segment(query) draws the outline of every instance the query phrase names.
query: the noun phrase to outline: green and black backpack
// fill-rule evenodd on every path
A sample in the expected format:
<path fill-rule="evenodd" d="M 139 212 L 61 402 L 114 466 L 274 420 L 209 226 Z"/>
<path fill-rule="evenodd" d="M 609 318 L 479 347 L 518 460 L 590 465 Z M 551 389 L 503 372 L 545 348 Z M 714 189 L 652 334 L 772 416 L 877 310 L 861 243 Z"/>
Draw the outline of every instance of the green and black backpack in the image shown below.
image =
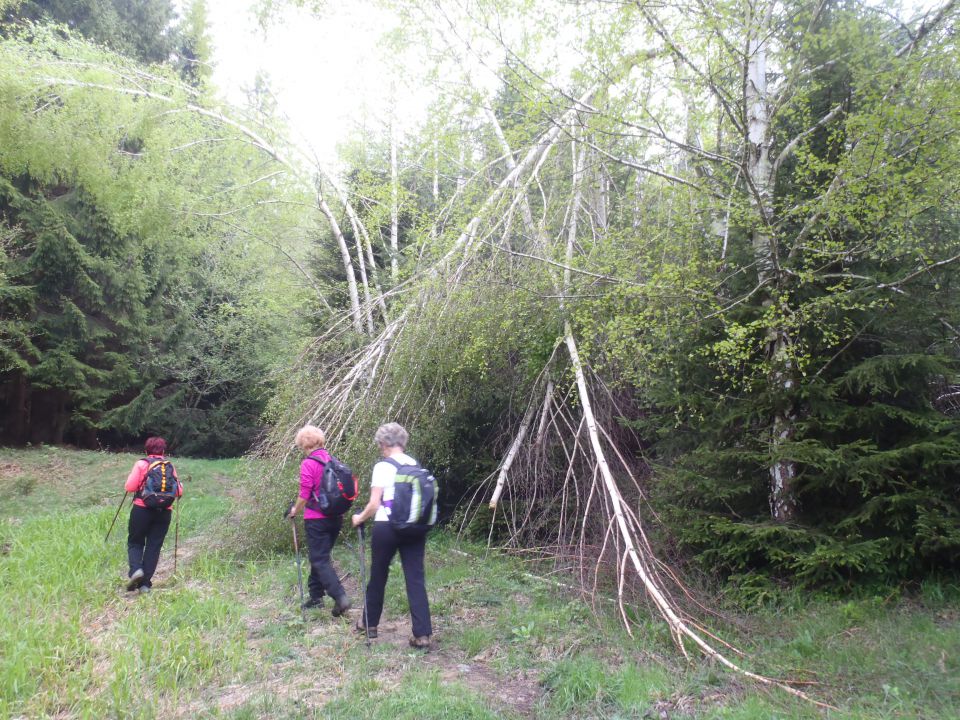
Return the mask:
<path fill-rule="evenodd" d="M 389 522 L 396 533 L 406 536 L 424 536 L 436 525 L 438 513 L 437 505 L 438 483 L 432 474 L 418 464 L 411 465 L 403 464 L 392 458 L 382 459 L 396 468 L 397 472 L 395 479 L 393 500 L 385 504 L 390 508 Z"/>

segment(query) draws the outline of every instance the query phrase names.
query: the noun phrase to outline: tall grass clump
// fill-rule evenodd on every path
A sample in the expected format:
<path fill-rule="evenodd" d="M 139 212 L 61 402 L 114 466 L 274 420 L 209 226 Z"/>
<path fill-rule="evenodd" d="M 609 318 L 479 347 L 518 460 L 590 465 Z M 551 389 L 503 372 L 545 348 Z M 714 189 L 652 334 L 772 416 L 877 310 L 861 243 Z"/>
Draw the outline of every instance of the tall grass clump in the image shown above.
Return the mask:
<path fill-rule="evenodd" d="M 103 551 L 103 538 L 112 513 L 104 511 L 85 514 L 49 515 L 29 518 L 18 524 L 8 521 L 2 525 L 0 544 L 6 549 L 0 568 L 0 604 L 5 610 L 0 616 L 0 716 L 12 716 L 28 707 L 40 707 L 49 712 L 71 706 L 83 700 L 85 687 L 94 681 L 92 660 L 94 648 L 86 631 L 90 617 L 100 610 L 112 593 L 104 587 L 103 578 L 116 575 L 115 560 Z"/>
<path fill-rule="evenodd" d="M 630 717 L 639 717 L 651 711 L 656 703 L 670 695 L 674 683 L 667 671 L 658 665 L 638 666 L 634 664 L 626 664 L 612 671 L 608 663 L 586 653 L 561 660 L 545 673 L 543 683 L 549 692 L 546 703 L 549 716 L 564 717 L 589 717 L 604 718 L 625 713 Z"/>

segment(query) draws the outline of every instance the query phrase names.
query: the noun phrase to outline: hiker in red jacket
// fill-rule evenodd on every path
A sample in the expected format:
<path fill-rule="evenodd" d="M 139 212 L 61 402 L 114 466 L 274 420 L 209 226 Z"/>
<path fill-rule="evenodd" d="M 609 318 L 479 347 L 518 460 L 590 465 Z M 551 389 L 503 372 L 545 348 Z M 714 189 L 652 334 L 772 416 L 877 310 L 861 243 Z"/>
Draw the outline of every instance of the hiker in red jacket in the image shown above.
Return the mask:
<path fill-rule="evenodd" d="M 149 437 L 145 443 L 146 457 L 135 463 L 125 483 L 125 491 L 135 493 L 128 526 L 128 558 L 129 566 L 127 591 L 149 592 L 152 585 L 151 581 L 158 563 L 161 549 L 171 521 L 172 503 L 182 495 L 183 490 L 173 466 L 164 456 L 167 442 L 161 437 Z"/>

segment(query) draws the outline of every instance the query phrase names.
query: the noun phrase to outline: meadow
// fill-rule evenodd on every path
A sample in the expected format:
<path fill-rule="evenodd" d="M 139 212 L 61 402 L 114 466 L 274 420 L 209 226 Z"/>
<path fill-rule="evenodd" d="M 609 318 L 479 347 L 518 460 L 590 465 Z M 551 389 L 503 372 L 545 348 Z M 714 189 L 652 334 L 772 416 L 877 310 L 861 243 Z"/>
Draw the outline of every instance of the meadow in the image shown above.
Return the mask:
<path fill-rule="evenodd" d="M 428 544 L 428 585 L 436 629 L 434 649 L 426 655 L 409 649 L 405 598 L 399 565 L 392 573 L 380 636 L 370 646 L 352 629 L 358 610 L 333 620 L 328 609 L 300 612 L 294 552 L 240 557 L 229 546 L 236 497 L 232 481 L 243 471 L 241 460 L 174 459 L 187 491 L 180 508 L 177 571 L 173 573 L 174 531 L 168 536 L 152 594 L 125 593 L 126 504 L 108 541 L 103 541 L 121 499 L 123 480 L 137 456 L 43 447 L 20 450 L 0 449 L 0 627 L 0 718 L 411 718 L 721 718 L 743 720 L 782 718 L 960 718 L 960 588 L 955 580 L 929 580 L 915 588 L 836 599 L 788 591 L 749 611 L 728 606 L 712 627 L 746 652 L 751 670 L 802 681 L 804 691 L 838 709 L 824 711 L 775 689 L 765 689 L 698 658 L 687 664 L 674 648 L 663 623 L 640 606 L 631 639 L 610 605 L 591 606 L 564 589 L 547 570 L 437 531 Z M 358 597 L 359 558 L 356 533 L 345 532 L 334 553 L 335 562 L 353 599 Z"/>

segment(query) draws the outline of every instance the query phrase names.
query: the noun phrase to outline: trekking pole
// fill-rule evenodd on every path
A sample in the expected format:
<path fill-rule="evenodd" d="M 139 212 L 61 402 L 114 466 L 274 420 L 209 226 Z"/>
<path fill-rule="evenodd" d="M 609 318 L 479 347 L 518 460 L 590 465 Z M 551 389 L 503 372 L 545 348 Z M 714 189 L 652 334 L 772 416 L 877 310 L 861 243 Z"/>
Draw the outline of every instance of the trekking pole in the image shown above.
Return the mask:
<path fill-rule="evenodd" d="M 365 540 L 364 525 L 360 523 L 357 527 L 359 541 L 358 544 L 358 550 L 360 565 L 360 578 L 361 592 L 363 604 L 362 615 L 367 647 L 370 648 L 370 638 L 369 631 L 367 601 L 365 587 L 365 567 L 364 550 Z"/>
<path fill-rule="evenodd" d="M 297 538 L 295 518 L 290 518 L 293 535 L 293 540 L 295 551 L 298 576 L 298 581 L 300 600 L 301 618 L 305 622 L 304 595 L 302 577 L 302 573 L 299 547 Z"/>
<path fill-rule="evenodd" d="M 177 567 L 177 554 L 178 548 L 179 526 L 179 511 L 181 499 L 176 502 L 175 534 L 174 564 L 173 571 L 173 575 L 176 575 Z"/>
<path fill-rule="evenodd" d="M 107 542 L 115 523 L 124 504 L 128 493 L 125 491 L 124 495 L 121 500 L 121 502 L 105 537 L 104 542 Z"/>

